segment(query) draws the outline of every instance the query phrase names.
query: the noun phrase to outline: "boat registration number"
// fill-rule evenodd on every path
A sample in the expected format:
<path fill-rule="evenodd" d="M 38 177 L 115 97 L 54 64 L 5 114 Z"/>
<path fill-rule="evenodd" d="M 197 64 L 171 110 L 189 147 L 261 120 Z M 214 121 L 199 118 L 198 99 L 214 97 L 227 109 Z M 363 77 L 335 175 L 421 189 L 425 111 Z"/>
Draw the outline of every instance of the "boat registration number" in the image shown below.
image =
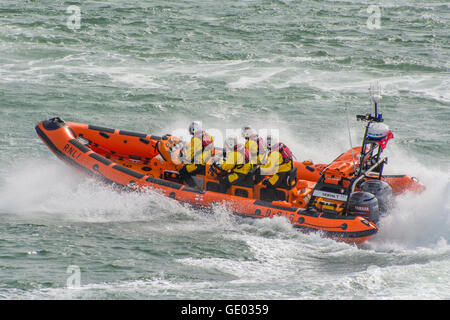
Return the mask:
<path fill-rule="evenodd" d="M 314 190 L 313 195 L 314 196 L 330 199 L 341 201 L 347 201 L 348 196 L 343 194 L 334 193 L 322 191 L 320 190 Z"/>

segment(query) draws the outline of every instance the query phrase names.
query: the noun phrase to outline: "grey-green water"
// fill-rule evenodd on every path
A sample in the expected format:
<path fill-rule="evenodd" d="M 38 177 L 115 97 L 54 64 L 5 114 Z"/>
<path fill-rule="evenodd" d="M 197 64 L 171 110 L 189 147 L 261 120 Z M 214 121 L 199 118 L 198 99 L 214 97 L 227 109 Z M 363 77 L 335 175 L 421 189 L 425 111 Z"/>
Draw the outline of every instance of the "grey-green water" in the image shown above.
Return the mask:
<path fill-rule="evenodd" d="M 450 7 L 447 1 L 378 1 L 375 5 L 369 1 L 142 1 L 0 1 L 0 299 L 225 299 L 450 299 L 450 242 L 449 194 L 450 122 L 449 33 Z M 206 127 L 224 131 L 250 124 L 259 129 L 276 128 L 298 158 L 327 163 L 350 147 L 346 119 L 348 113 L 353 146 L 360 142 L 362 128 L 352 115 L 369 112 L 368 87 L 377 80 L 383 89 L 382 112 L 395 137 L 388 145 L 388 173 L 407 173 L 419 178 L 428 188 L 422 195 L 401 195 L 391 215 L 382 219 L 380 232 L 362 248 L 296 232 L 284 218 L 257 221 L 237 219 L 220 206 L 211 213 L 200 212 L 154 193 L 144 194 L 120 193 L 78 175 L 58 160 L 33 132 L 36 122 L 55 116 L 72 121 L 156 134 L 185 130 L 191 120 L 201 120 Z"/>

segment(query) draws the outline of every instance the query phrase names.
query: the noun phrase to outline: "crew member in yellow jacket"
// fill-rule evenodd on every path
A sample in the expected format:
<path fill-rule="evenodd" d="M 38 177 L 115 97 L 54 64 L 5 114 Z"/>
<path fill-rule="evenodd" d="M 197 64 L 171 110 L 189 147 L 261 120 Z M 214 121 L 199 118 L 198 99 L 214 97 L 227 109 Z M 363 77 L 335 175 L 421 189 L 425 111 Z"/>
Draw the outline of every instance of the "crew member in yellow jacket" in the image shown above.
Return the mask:
<path fill-rule="evenodd" d="M 266 153 L 267 149 L 263 139 L 259 137 L 253 128 L 249 126 L 242 127 L 241 133 L 242 137 L 246 140 L 245 147 L 249 150 L 250 156 L 250 163 L 258 165 L 264 164 L 266 159 Z"/>
<path fill-rule="evenodd" d="M 291 189 L 297 183 L 296 174 L 296 169 L 294 172 L 293 159 L 293 155 L 289 148 L 281 142 L 275 144 L 275 140 L 270 134 L 267 138 L 266 143 L 268 149 L 267 162 L 261 166 L 261 175 L 271 175 L 271 177 L 266 178 L 263 182 L 271 191 L 271 198 L 275 197 L 275 188 L 283 187 L 289 189 Z"/>
<path fill-rule="evenodd" d="M 224 150 L 225 156 L 222 163 L 218 164 L 214 164 L 223 172 L 227 172 L 224 175 L 220 176 L 220 180 L 222 192 L 225 193 L 230 186 L 238 183 L 249 177 L 252 168 L 252 164 L 249 162 L 250 158 L 249 151 L 241 144 L 237 144 L 237 137 L 229 137 L 225 142 L 225 146 Z"/>
<path fill-rule="evenodd" d="M 257 184 L 264 179 L 264 175 L 261 174 L 261 170 L 260 166 L 265 163 L 266 163 L 267 159 L 267 149 L 263 139 L 257 135 L 256 131 L 250 126 L 246 126 L 241 129 L 241 133 L 242 137 L 246 140 L 245 147 L 249 150 L 250 156 L 250 162 L 254 167 L 254 183 Z"/>
<path fill-rule="evenodd" d="M 204 189 L 200 186 L 198 186 L 192 176 L 198 174 L 205 174 L 205 166 L 208 161 L 214 154 L 214 140 L 212 136 L 203 130 L 201 128 L 199 122 L 193 121 L 189 127 L 189 131 L 192 136 L 189 147 L 185 156 L 186 162 L 187 162 L 179 171 L 182 182 L 186 181 L 190 187 L 196 187 L 199 189 Z"/>

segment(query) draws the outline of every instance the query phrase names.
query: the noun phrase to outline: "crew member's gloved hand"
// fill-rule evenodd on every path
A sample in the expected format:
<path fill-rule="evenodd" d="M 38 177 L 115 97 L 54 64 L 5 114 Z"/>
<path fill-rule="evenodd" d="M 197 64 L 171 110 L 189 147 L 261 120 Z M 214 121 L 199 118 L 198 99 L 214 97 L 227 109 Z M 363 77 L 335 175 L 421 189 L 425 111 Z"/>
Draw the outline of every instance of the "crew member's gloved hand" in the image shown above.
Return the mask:
<path fill-rule="evenodd" d="M 210 175 L 214 175 L 216 174 L 218 169 L 219 169 L 218 164 L 216 162 L 212 162 L 212 163 L 209 168 L 209 171 Z"/>

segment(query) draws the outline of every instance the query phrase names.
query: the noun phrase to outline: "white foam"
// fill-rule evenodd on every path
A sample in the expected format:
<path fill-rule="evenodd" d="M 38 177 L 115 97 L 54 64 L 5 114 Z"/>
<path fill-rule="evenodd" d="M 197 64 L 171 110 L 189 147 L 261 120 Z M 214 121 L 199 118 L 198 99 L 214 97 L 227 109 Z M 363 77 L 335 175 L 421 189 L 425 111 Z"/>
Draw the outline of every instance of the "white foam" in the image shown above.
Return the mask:
<path fill-rule="evenodd" d="M 12 168 L 11 172 L 0 189 L 0 212 L 12 213 L 23 217 L 45 219 L 58 219 L 93 222 L 118 221 L 129 221 L 147 219 L 153 216 L 149 214 L 158 201 L 164 199 L 162 203 L 167 210 L 179 212 L 185 210 L 181 204 L 162 195 L 150 190 L 141 193 L 135 192 L 122 192 L 85 176 L 62 163 L 42 161 L 23 163 L 19 166 Z"/>
<path fill-rule="evenodd" d="M 387 216 L 382 218 L 380 222 L 380 229 L 379 233 L 373 240 L 377 247 L 402 247 L 413 248 L 423 246 L 442 246 L 442 243 L 450 240 L 450 208 L 446 204 L 450 196 L 449 181 L 446 186 L 442 180 L 435 180 L 433 184 L 428 184 L 426 189 L 422 194 L 406 193 L 397 197 L 395 202 L 395 206 Z"/>
<path fill-rule="evenodd" d="M 228 87 L 233 88 L 244 88 L 253 87 L 258 84 L 265 82 L 276 75 L 284 72 L 290 69 L 286 68 L 277 68 L 271 67 L 273 68 L 262 68 L 252 69 L 248 72 L 252 76 L 242 76 L 240 75 L 238 80 L 228 84 Z M 271 79 L 270 84 L 274 81 Z"/>

